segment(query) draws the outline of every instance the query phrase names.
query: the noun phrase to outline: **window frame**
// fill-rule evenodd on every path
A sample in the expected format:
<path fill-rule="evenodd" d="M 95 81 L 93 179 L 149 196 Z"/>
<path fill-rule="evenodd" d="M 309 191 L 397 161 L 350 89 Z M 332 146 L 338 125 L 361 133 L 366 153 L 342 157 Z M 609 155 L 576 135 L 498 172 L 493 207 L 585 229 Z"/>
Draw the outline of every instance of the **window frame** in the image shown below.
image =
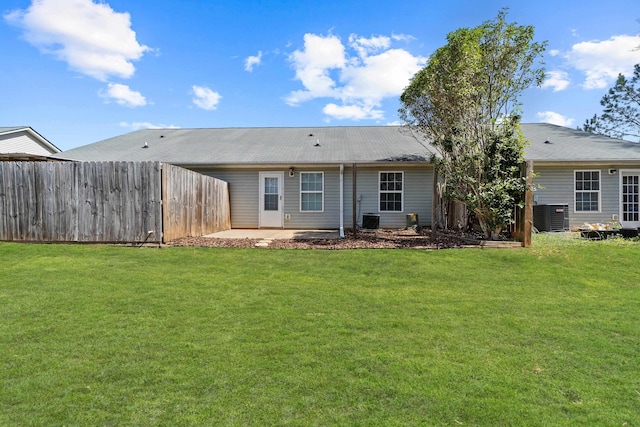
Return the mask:
<path fill-rule="evenodd" d="M 301 171 L 299 174 L 299 195 L 300 193 L 299 202 L 299 209 L 300 213 L 320 213 L 324 212 L 325 177 L 324 172 L 322 171 Z M 307 190 L 303 190 L 302 186 L 303 184 L 302 179 L 305 174 L 320 174 L 321 178 L 322 189 L 320 191 L 314 190 L 313 191 Z M 303 210 L 303 194 L 321 194 L 321 210 Z"/>
<path fill-rule="evenodd" d="M 378 188 L 378 213 L 400 213 L 404 212 L 404 187 L 405 189 L 404 180 L 405 175 L 404 171 L 378 171 L 378 180 L 377 184 Z M 401 174 L 402 178 L 401 183 L 401 190 L 382 190 L 382 174 Z M 382 194 L 400 194 L 400 210 L 396 210 L 382 209 L 382 199 L 381 201 Z M 387 184 L 389 181 L 387 178 Z M 385 203 L 389 203 L 387 200 Z"/>
<path fill-rule="evenodd" d="M 600 213 L 602 208 L 601 198 L 602 180 L 602 172 L 596 169 L 592 169 L 586 170 L 574 170 L 573 174 L 574 182 L 574 213 Z M 593 194 L 593 193 L 597 194 L 597 210 L 578 210 L 578 199 L 577 201 L 578 194 Z M 597 173 L 598 175 L 597 184 L 598 182 L 598 189 L 596 190 L 591 189 L 587 190 L 583 189 L 577 190 L 578 182 L 595 182 L 591 179 L 586 181 L 583 175 L 583 180 L 578 180 L 577 175 L 579 173 Z"/>

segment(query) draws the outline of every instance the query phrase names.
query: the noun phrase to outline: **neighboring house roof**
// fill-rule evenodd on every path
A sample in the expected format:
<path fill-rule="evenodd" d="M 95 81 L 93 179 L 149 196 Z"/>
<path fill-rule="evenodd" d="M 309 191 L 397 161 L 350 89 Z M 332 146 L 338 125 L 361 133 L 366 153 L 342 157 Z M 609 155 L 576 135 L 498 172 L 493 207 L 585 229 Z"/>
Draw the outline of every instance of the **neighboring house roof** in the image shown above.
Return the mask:
<path fill-rule="evenodd" d="M 13 157 L 20 158 L 39 158 L 39 156 L 46 156 L 61 152 L 58 148 L 37 132 L 30 127 L 26 126 L 20 126 L 16 127 L 0 127 L 0 154 L 5 158 Z M 15 154 L 15 156 L 8 156 L 11 154 Z"/>
<path fill-rule="evenodd" d="M 556 125 L 540 123 L 538 124 L 522 124 L 522 129 L 524 134 L 531 143 L 526 148 L 525 158 L 535 163 L 558 162 L 625 162 L 629 161 L 636 162 L 640 161 L 640 144 L 605 136 L 592 134 Z"/>
<path fill-rule="evenodd" d="M 57 154 L 54 158 L 85 161 L 158 161 L 181 165 L 190 165 L 315 164 L 402 162 L 428 163 L 436 150 L 421 138 L 412 133 L 408 128 L 400 126 L 348 126 L 342 127 L 170 129 L 149 129 L 136 131 Z M 526 159 L 538 162 L 610 162 L 640 161 L 640 144 L 590 134 L 559 126 L 539 123 L 522 125 L 523 132 L 531 143 L 526 149 Z"/>
<path fill-rule="evenodd" d="M 364 127 L 245 128 L 183 129 L 149 129 L 137 131 L 67 151 L 55 157 L 81 161 L 114 160 L 146 161 L 153 160 L 182 165 L 290 164 L 371 163 L 397 161 L 428 162 L 433 152 L 406 128 L 389 126 L 370 126 Z"/>

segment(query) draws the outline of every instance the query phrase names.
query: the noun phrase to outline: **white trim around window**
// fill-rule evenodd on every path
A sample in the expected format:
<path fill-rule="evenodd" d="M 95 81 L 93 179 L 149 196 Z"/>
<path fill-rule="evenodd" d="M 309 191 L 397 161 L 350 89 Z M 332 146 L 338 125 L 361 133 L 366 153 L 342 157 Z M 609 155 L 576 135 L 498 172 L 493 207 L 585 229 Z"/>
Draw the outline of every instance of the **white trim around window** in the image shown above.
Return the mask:
<path fill-rule="evenodd" d="M 324 172 L 300 172 L 300 212 L 324 212 Z"/>
<path fill-rule="evenodd" d="M 379 171 L 378 188 L 379 192 L 378 203 L 379 212 L 404 212 L 404 171 Z"/>
<path fill-rule="evenodd" d="M 601 210 L 601 170 L 574 170 L 574 212 L 581 213 L 599 213 Z"/>

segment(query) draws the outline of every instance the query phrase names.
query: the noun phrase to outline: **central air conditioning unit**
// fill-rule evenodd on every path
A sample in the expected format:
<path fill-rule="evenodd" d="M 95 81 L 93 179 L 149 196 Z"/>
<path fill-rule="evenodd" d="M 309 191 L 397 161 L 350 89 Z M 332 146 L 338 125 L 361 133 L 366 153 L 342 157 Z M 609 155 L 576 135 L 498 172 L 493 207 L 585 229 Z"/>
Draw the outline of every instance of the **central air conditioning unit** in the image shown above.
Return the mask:
<path fill-rule="evenodd" d="M 380 215 L 369 213 L 367 214 L 363 214 L 362 228 L 367 229 L 379 229 Z"/>
<path fill-rule="evenodd" d="M 569 231 L 569 206 L 566 204 L 550 204 L 546 205 L 533 205 L 533 226 L 539 231 L 544 231 L 548 232 L 555 231 Z"/>

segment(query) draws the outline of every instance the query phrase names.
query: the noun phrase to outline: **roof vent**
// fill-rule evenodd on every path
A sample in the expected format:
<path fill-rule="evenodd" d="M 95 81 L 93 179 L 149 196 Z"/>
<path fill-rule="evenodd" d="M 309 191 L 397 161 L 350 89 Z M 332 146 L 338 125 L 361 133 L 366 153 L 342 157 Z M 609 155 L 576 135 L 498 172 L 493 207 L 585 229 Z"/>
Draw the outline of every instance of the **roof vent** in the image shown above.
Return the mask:
<path fill-rule="evenodd" d="M 164 138 L 164 135 L 160 135 L 160 138 Z"/>
<path fill-rule="evenodd" d="M 546 144 L 552 144 L 552 142 L 548 139 L 547 139 L 543 142 Z"/>
<path fill-rule="evenodd" d="M 307 136 L 312 137 L 313 137 L 313 134 L 311 133 Z"/>
<path fill-rule="evenodd" d="M 319 147 L 321 145 L 319 141 L 319 139 L 317 139 L 316 143 L 314 145 L 315 147 Z"/>
<path fill-rule="evenodd" d="M 149 148 L 148 143 L 149 142 L 145 142 L 142 148 Z"/>

